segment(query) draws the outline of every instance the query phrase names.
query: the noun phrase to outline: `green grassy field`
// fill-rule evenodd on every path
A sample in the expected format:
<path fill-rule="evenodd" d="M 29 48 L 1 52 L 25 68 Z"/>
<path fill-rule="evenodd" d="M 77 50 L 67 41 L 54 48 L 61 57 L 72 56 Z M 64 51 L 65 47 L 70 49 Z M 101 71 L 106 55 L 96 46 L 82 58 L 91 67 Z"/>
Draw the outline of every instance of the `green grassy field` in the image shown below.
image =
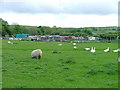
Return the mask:
<path fill-rule="evenodd" d="M 3 48 L 2 57 L 2 62 L 3 60 L 2 66 L 3 84 L 2 88 L 118 88 L 118 64 L 117 60 L 118 54 L 112 52 L 113 49 L 117 49 L 119 47 L 118 46 L 117 42 L 113 42 L 109 43 L 105 42 L 99 42 L 79 43 L 77 45 L 78 49 L 74 51 L 72 43 L 62 42 L 44 42 L 24 41 L 11 41 L 15 43 L 16 44 L 11 45 L 6 43 L 9 40 L 3 40 L 2 43 L 2 50 Z M 39 49 L 39 48 L 43 50 L 43 55 L 41 59 L 40 60 L 31 58 L 31 51 L 35 49 Z M 92 47 L 92 46 L 96 47 L 96 53 L 94 54 L 90 53 L 90 51 L 85 51 L 84 48 L 87 47 Z M 102 51 L 108 47 L 110 47 L 111 51 L 110 52 L 106 53 Z M 52 51 L 61 51 L 61 53 L 52 53 Z M 60 43 L 64 44 L 61 46 L 57 45 Z"/>

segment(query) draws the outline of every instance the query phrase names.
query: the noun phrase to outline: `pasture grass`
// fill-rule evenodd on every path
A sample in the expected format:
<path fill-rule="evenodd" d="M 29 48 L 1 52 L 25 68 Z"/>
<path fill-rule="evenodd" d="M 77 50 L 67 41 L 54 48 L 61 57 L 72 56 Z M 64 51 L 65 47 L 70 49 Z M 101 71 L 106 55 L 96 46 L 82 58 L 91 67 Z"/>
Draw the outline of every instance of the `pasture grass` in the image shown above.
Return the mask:
<path fill-rule="evenodd" d="M 104 42 L 95 42 L 77 43 L 77 49 L 73 49 L 73 47 L 72 43 L 65 42 L 53 42 L 23 41 L 12 41 L 14 44 L 13 45 L 7 44 L 7 40 L 2 40 L 2 76 L 3 74 L 2 81 L 2 87 L 5 88 L 118 88 L 118 63 L 117 61 L 118 53 L 113 53 L 112 50 L 118 48 L 118 43 L 116 42 L 110 42 L 112 43 Z M 35 49 L 42 49 L 43 53 L 43 55 L 41 59 L 40 60 L 31 58 L 31 51 Z M 85 51 L 84 48 L 86 47 L 96 47 L 96 53 L 94 54 L 90 53 L 90 51 Z M 105 53 L 102 51 L 108 47 L 110 47 L 111 52 Z M 62 43 L 62 47 L 57 44 Z M 56 52 L 60 52 L 61 53 L 56 53 Z"/>

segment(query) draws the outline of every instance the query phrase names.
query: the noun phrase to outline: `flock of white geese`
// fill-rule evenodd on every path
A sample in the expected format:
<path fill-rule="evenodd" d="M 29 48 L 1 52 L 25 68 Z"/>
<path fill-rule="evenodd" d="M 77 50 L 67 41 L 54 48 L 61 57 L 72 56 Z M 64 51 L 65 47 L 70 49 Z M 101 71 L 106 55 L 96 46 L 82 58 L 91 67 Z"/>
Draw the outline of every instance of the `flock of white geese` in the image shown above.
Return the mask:
<path fill-rule="evenodd" d="M 86 51 L 90 51 L 91 53 L 95 53 L 96 52 L 96 48 L 94 47 L 90 47 L 92 48 L 85 48 Z M 113 50 L 111 51 L 115 53 L 120 52 L 120 49 L 115 49 L 117 50 Z M 109 47 L 103 51 L 106 53 L 107 52 L 110 52 L 110 48 Z M 77 49 L 76 43 L 73 43 L 73 48 L 76 49 Z M 60 47 L 62 44 L 59 44 Z"/>
<path fill-rule="evenodd" d="M 94 47 L 90 47 L 92 48 L 85 48 L 86 51 L 90 51 L 91 53 L 95 53 L 96 52 L 96 48 Z M 120 52 L 120 48 L 119 48 L 115 50 L 113 50 L 111 51 L 115 53 Z M 104 53 L 110 52 L 110 48 L 109 47 L 103 51 L 106 52 Z M 73 43 L 74 47 L 72 48 L 77 49 L 76 43 Z M 8 44 L 15 44 L 12 42 L 8 41 Z M 120 55 L 118 58 L 118 62 L 120 63 Z M 62 46 L 62 44 L 59 44 L 59 46 Z"/>
<path fill-rule="evenodd" d="M 86 51 L 90 50 L 91 53 L 95 53 L 96 49 L 95 51 L 95 47 L 90 48 L 92 49 L 88 48 L 85 48 L 85 50 L 88 50 Z M 103 51 L 106 53 L 107 52 L 110 52 L 110 48 L 109 47 Z M 112 50 L 112 52 L 116 52 L 114 53 L 120 52 L 120 49 L 115 49 L 117 50 Z"/>
<path fill-rule="evenodd" d="M 86 51 L 90 51 L 91 53 L 95 53 L 96 51 L 95 47 L 90 47 L 92 48 L 85 48 Z M 103 51 L 105 52 L 110 52 L 110 48 L 108 46 L 108 48 Z M 117 49 L 112 51 L 112 52 L 116 52 L 114 53 L 119 52 L 120 52 L 120 49 Z M 73 43 L 74 47 L 72 48 L 77 49 L 76 43 Z M 8 44 L 15 44 L 12 42 L 8 41 Z M 60 47 L 62 44 L 59 44 Z"/>
<path fill-rule="evenodd" d="M 90 47 L 92 48 L 85 48 L 86 51 L 90 51 L 91 53 L 95 53 L 96 52 L 96 48 L 94 47 Z M 111 51 L 115 53 L 120 52 L 120 48 L 119 48 L 115 50 L 113 50 Z M 110 52 L 110 48 L 109 47 L 104 50 L 105 53 Z M 73 44 L 74 47 L 72 48 L 77 49 L 76 43 L 73 43 Z M 120 57 L 119 55 L 117 59 L 118 61 L 120 64 Z M 61 46 L 63 44 L 58 44 Z"/>

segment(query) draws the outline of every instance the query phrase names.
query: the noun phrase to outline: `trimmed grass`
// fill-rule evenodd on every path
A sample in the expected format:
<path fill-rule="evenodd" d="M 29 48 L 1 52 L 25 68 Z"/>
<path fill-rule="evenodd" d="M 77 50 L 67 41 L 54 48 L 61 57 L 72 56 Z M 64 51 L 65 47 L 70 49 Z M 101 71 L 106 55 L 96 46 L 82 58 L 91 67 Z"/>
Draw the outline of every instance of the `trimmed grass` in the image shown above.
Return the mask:
<path fill-rule="evenodd" d="M 14 44 L 13 45 L 7 44 L 7 40 L 3 40 L 3 46 L 2 44 L 3 54 L 2 56 L 3 60 L 3 66 L 2 70 L 3 74 L 3 88 L 118 88 L 118 64 L 117 60 L 118 54 L 112 52 L 113 49 L 117 49 L 119 47 L 118 46 L 117 42 L 113 42 L 109 43 L 105 42 L 95 42 L 79 43 L 75 46 L 79 47 L 75 50 L 73 47 L 72 43 L 63 42 L 44 42 L 24 41 L 12 41 Z M 35 49 L 39 49 L 39 48 L 43 50 L 43 55 L 41 59 L 39 60 L 35 59 L 31 59 L 31 51 Z M 92 47 L 92 46 L 96 47 L 96 53 L 94 54 L 90 53 L 90 51 L 85 51 L 84 48 L 87 47 Z M 110 52 L 106 53 L 102 51 L 108 47 L 110 47 L 111 51 Z M 51 51 L 59 51 L 62 53 L 54 53 Z M 62 43 L 62 46 L 57 45 L 60 43 Z"/>

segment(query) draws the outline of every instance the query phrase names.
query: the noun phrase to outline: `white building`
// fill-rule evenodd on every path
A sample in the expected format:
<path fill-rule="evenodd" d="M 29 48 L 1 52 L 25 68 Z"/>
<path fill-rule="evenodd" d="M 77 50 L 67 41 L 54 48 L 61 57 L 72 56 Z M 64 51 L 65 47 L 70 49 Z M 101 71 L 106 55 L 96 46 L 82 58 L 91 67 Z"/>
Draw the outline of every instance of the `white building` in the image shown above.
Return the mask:
<path fill-rule="evenodd" d="M 96 37 L 88 37 L 88 40 L 95 41 L 96 39 Z"/>

